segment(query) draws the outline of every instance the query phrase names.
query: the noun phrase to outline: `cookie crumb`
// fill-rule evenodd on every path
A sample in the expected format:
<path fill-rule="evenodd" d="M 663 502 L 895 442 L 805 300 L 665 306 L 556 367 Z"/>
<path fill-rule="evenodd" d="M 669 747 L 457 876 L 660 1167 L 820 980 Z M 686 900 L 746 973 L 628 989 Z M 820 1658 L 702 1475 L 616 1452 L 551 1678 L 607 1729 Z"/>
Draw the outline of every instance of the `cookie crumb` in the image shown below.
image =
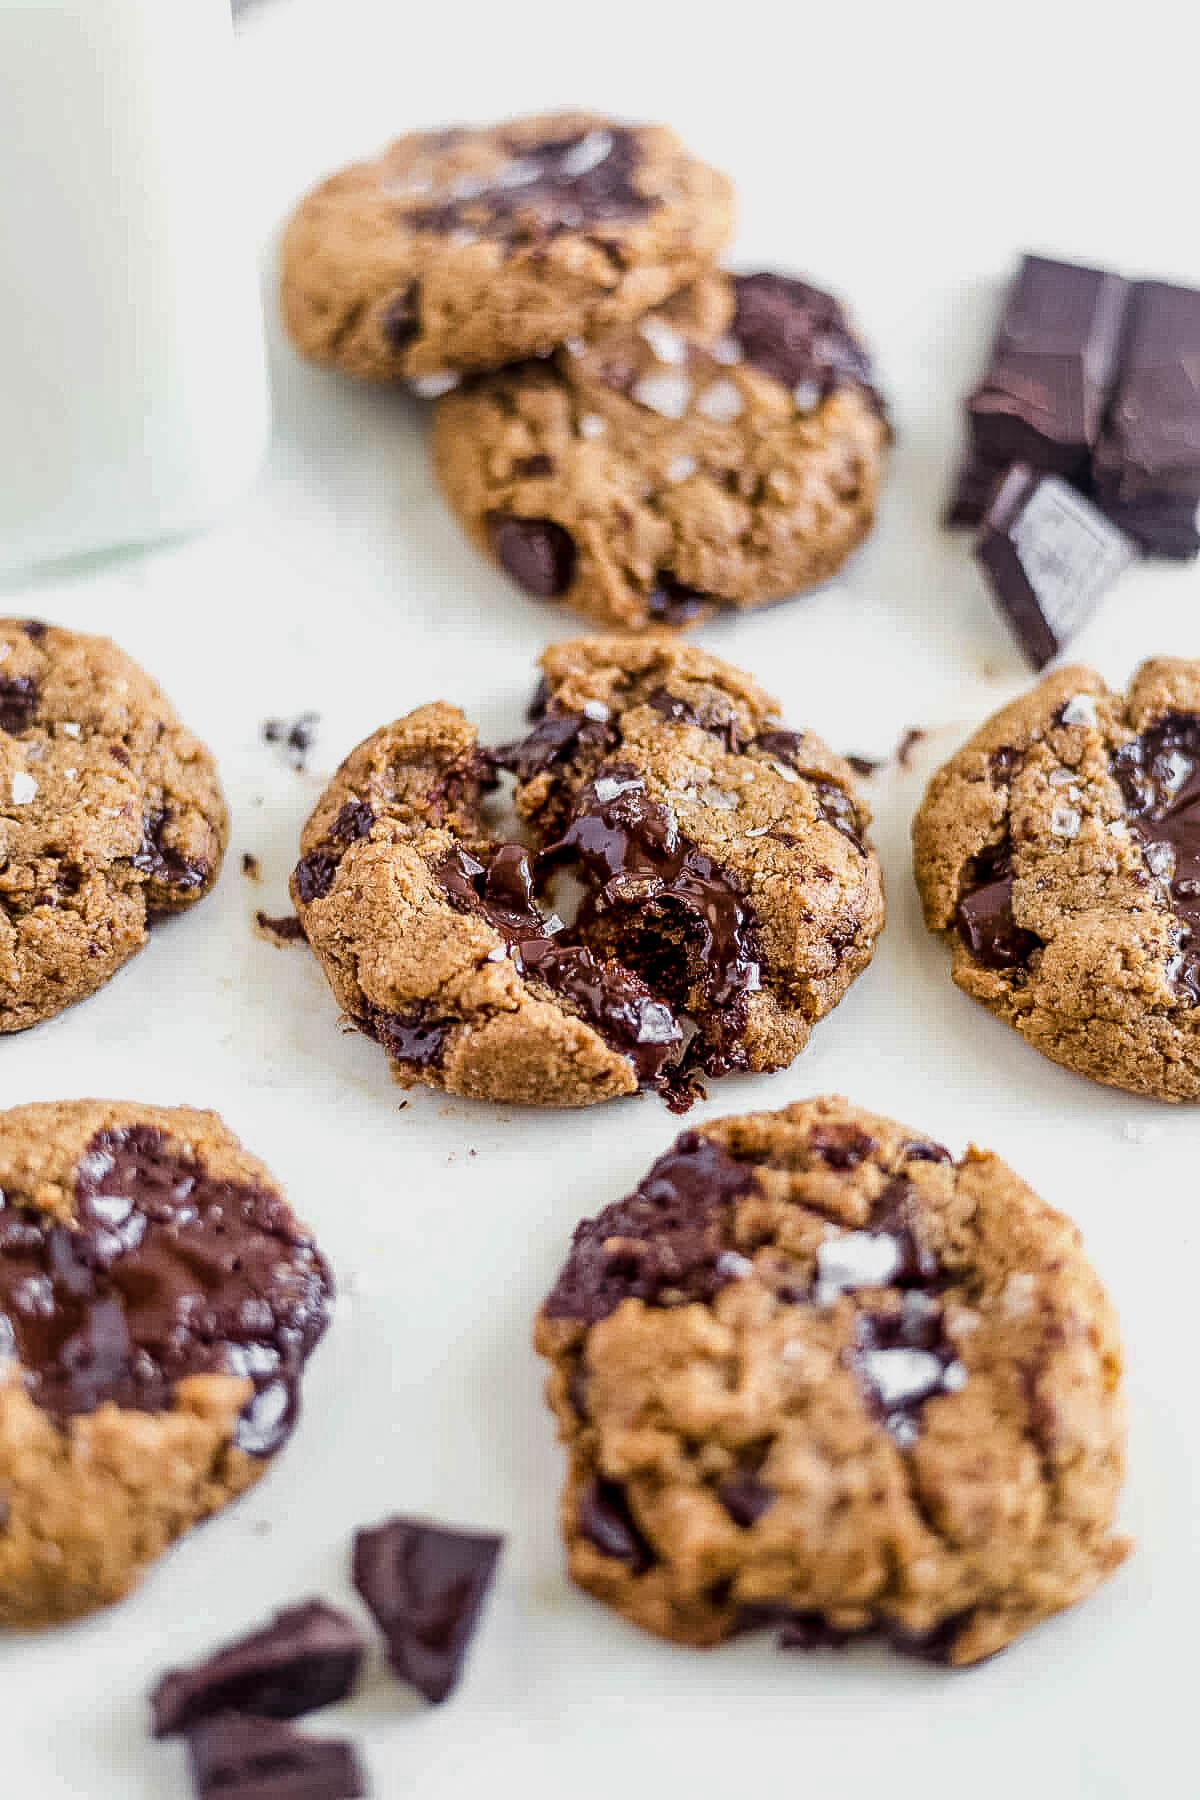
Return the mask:
<path fill-rule="evenodd" d="M 903 770 L 909 770 L 912 766 L 913 753 L 918 745 L 930 735 L 927 729 L 919 728 L 908 728 L 900 740 L 895 755 L 895 761 Z"/>
<path fill-rule="evenodd" d="M 244 852 L 241 859 L 241 866 L 243 874 L 249 879 L 258 882 L 261 877 L 261 866 L 258 859 L 253 853 Z"/>

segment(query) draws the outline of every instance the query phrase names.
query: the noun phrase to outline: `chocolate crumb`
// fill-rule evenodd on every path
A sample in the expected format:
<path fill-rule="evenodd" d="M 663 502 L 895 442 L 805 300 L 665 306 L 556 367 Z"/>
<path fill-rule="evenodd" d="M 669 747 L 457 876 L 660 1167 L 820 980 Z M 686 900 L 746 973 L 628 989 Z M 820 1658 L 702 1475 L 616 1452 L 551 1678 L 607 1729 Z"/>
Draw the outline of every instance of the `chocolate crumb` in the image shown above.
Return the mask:
<path fill-rule="evenodd" d="M 868 777 L 875 773 L 883 765 L 881 759 L 876 759 L 859 754 L 848 754 L 846 760 L 857 774 L 863 777 Z"/>
<path fill-rule="evenodd" d="M 316 740 L 320 717 L 315 711 L 306 711 L 289 720 L 276 718 L 267 719 L 261 727 L 263 740 L 280 748 L 289 764 L 300 773 L 306 770 L 308 753 Z"/>
<path fill-rule="evenodd" d="M 928 730 L 920 728 L 907 728 L 898 745 L 895 755 L 895 760 L 902 769 L 909 770 L 912 766 L 913 753 L 916 747 L 930 735 Z"/>
<path fill-rule="evenodd" d="M 243 874 L 249 879 L 257 882 L 261 877 L 261 866 L 258 857 L 249 852 L 244 852 L 241 859 L 241 866 Z"/>
<path fill-rule="evenodd" d="M 284 946 L 304 940 L 303 928 L 298 918 L 293 913 L 276 917 L 269 916 L 262 909 L 255 912 L 255 920 L 260 935 L 279 946 Z"/>

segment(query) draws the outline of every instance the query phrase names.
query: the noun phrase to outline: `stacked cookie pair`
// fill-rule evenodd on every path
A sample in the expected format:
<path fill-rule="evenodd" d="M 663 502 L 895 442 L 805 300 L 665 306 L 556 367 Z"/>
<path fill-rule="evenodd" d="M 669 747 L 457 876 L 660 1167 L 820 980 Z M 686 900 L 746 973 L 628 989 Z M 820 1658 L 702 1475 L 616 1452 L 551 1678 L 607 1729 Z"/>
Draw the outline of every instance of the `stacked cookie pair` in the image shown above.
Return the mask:
<path fill-rule="evenodd" d="M 412 134 L 321 184 L 299 207 L 282 240 L 282 298 L 285 323 L 298 349 L 316 360 L 372 381 L 403 382 L 434 399 L 433 456 L 444 491 L 469 534 L 529 595 L 567 603 L 601 625 L 628 630 L 683 627 L 725 608 L 747 609 L 796 593 L 832 576 L 871 528 L 889 432 L 866 354 L 834 297 L 785 274 L 730 275 L 715 264 L 732 231 L 733 193 L 729 179 L 692 157 L 666 127 L 624 126 L 594 114 L 566 113 L 487 128 Z"/>

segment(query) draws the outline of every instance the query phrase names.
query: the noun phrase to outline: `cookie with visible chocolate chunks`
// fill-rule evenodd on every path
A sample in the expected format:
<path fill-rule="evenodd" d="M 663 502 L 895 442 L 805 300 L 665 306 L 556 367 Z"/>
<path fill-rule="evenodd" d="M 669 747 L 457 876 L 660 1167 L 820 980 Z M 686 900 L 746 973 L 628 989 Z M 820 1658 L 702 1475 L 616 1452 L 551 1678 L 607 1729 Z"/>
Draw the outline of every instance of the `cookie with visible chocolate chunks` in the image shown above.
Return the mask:
<path fill-rule="evenodd" d="M 643 314 L 710 265 L 732 233 L 733 189 L 727 178 L 692 156 L 666 126 L 621 124 L 597 113 L 572 111 L 487 126 L 407 134 L 377 157 L 332 175 L 302 201 L 285 232 L 282 248 L 282 306 L 285 325 L 298 350 L 315 360 L 372 380 L 411 379 L 424 394 L 444 391 L 459 370 L 491 368 L 546 352 L 573 335 Z"/>
<path fill-rule="evenodd" d="M 75 1617 L 125 1597 L 147 1566 L 177 1538 L 256 1481 L 288 1439 L 297 1418 L 302 1367 L 328 1322 L 333 1287 L 327 1264 L 280 1194 L 272 1177 L 211 1112 L 103 1101 L 68 1101 L 12 1108 L 0 1119 L 0 1624 L 33 1627 Z"/>
<path fill-rule="evenodd" d="M 629 1196 L 582 1223 L 535 1325 L 535 1347 L 550 1363 L 547 1393 L 569 1460 L 560 1518 L 573 1580 L 645 1629 L 686 1644 L 709 1645 L 756 1626 L 778 1627 L 782 1647 L 807 1647 L 879 1634 L 901 1651 L 961 1666 L 995 1653 L 1033 1625 L 1086 1597 L 1130 1551 L 1112 1525 L 1124 1469 L 1125 1424 L 1117 1321 L 1071 1222 L 1042 1202 L 997 1156 L 971 1148 L 960 1160 L 921 1134 L 833 1098 L 708 1123 L 680 1137 Z"/>
<path fill-rule="evenodd" d="M 668 639 L 580 639 L 548 649 L 527 735 L 511 744 L 484 750 L 460 711 L 439 702 L 379 730 L 345 760 L 305 828 L 291 890 L 302 926 L 347 1017 L 386 1048 L 398 1079 L 496 1101 L 576 1106 L 654 1087 L 680 1108 L 690 1101 L 692 1076 L 785 1067 L 868 962 L 883 919 L 882 880 L 851 769 L 813 734 L 786 730 L 770 697 L 730 664 Z M 501 770 L 514 774 L 517 823 L 501 821 L 493 796 Z M 551 912 L 572 897 L 570 924 Z"/>
<path fill-rule="evenodd" d="M 229 833 L 227 813 L 213 758 L 204 745 L 184 728 L 157 684 L 111 641 L 25 620 L 0 619 L 0 1032 L 22 1031 L 96 991 L 143 946 L 155 917 L 184 910 L 203 897 L 217 880 Z"/>
<path fill-rule="evenodd" d="M 435 412 L 433 449 L 441 485 L 466 531 L 528 594 L 565 602 L 603 625 L 627 629 L 683 628 L 723 609 L 749 609 L 805 590 L 832 576 L 872 528 L 889 433 L 867 356 L 836 299 L 804 282 L 770 273 L 742 276 L 710 273 L 645 317 L 568 343 L 549 363 L 528 363 L 472 382 L 441 400 Z"/>
<path fill-rule="evenodd" d="M 951 945 L 953 980 L 1051 1059 L 1095 1080 L 1169 1101 L 1200 1100 L 1200 662 L 1157 658 L 1140 666 L 1126 695 L 1110 691 L 1096 673 L 1082 666 L 1060 669 L 988 721 L 932 779 L 913 826 L 915 870 L 928 925 Z"/>

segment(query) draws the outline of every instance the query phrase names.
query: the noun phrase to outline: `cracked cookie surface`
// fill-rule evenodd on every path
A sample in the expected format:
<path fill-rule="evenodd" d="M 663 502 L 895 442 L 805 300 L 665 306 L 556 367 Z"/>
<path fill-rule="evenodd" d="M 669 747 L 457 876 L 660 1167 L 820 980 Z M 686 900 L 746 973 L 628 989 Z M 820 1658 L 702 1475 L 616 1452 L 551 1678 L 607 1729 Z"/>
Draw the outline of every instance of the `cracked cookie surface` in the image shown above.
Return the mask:
<path fill-rule="evenodd" d="M 154 916 L 185 910 L 206 894 L 217 879 L 228 835 L 227 814 L 213 759 L 203 744 L 183 727 L 160 689 L 140 667 L 108 640 L 21 620 L 0 620 L 0 1031 L 19 1031 L 51 1016 L 97 990 L 145 943 Z"/>
<path fill-rule="evenodd" d="M 1101 1082 L 1174 1102 L 1200 1098 L 1200 661 L 1155 658 L 1136 671 L 1127 695 L 1111 692 L 1096 673 L 1080 665 L 1059 670 L 987 722 L 932 779 L 913 826 L 915 870 L 928 926 L 951 944 L 953 980 L 1050 1059 Z"/>
<path fill-rule="evenodd" d="M 34 1626 L 71 1618 L 122 1598 L 171 1542 L 254 1483 L 289 1437 L 298 1412 L 301 1369 L 327 1323 L 333 1288 L 325 1261 L 291 1213 L 269 1173 L 211 1112 L 100 1101 L 26 1105 L 0 1113 L 0 1624 Z"/>
<path fill-rule="evenodd" d="M 304 930 L 346 1015 L 388 1050 L 397 1078 L 496 1101 L 579 1106 L 652 1087 L 685 1107 L 693 1075 L 785 1067 L 870 959 L 883 919 L 882 880 L 850 768 L 813 734 L 786 730 L 770 697 L 737 669 L 691 646 L 650 639 L 580 639 L 549 648 L 525 739 L 486 751 L 459 710 L 439 702 L 379 730 L 346 759 L 305 827 L 291 889 Z M 500 770 L 514 774 L 516 822 L 505 837 L 491 801 Z M 568 925 L 549 910 L 575 911 Z"/>
<path fill-rule="evenodd" d="M 733 192 L 728 179 L 687 153 L 673 132 L 662 126 L 624 125 L 594 113 L 570 111 L 484 127 L 407 134 L 374 159 L 342 170 L 318 186 L 299 206 L 283 237 L 282 306 L 285 325 L 296 347 L 313 359 L 373 380 L 413 379 L 421 392 L 435 393 L 460 370 L 489 368 L 547 352 L 573 334 L 640 315 L 708 267 L 732 230 Z"/>
<path fill-rule="evenodd" d="M 866 356 L 835 299 L 803 282 L 772 274 L 735 276 L 712 272 L 641 320 L 570 342 L 548 363 L 530 363 L 474 381 L 441 400 L 435 412 L 433 449 L 441 486 L 468 533 L 528 594 L 570 605 L 602 624 L 627 629 L 685 628 L 722 608 L 747 609 L 803 591 L 832 576 L 871 529 L 889 433 Z"/>
<path fill-rule="evenodd" d="M 708 1645 L 755 1626 L 779 1627 L 783 1647 L 809 1647 L 879 1633 L 900 1650 L 960 1665 L 994 1654 L 1031 1626 L 1088 1595 L 1129 1553 L 1111 1527 L 1125 1464 L 1121 1356 L 1114 1314 L 1070 1221 L 1048 1207 L 996 1156 L 973 1148 L 960 1160 L 921 1134 L 832 1098 L 714 1122 L 683 1134 L 628 1197 L 578 1227 L 565 1266 L 536 1319 L 535 1346 L 551 1363 L 547 1393 L 569 1461 L 560 1517 L 573 1580 L 644 1628 L 687 1644 Z"/>

